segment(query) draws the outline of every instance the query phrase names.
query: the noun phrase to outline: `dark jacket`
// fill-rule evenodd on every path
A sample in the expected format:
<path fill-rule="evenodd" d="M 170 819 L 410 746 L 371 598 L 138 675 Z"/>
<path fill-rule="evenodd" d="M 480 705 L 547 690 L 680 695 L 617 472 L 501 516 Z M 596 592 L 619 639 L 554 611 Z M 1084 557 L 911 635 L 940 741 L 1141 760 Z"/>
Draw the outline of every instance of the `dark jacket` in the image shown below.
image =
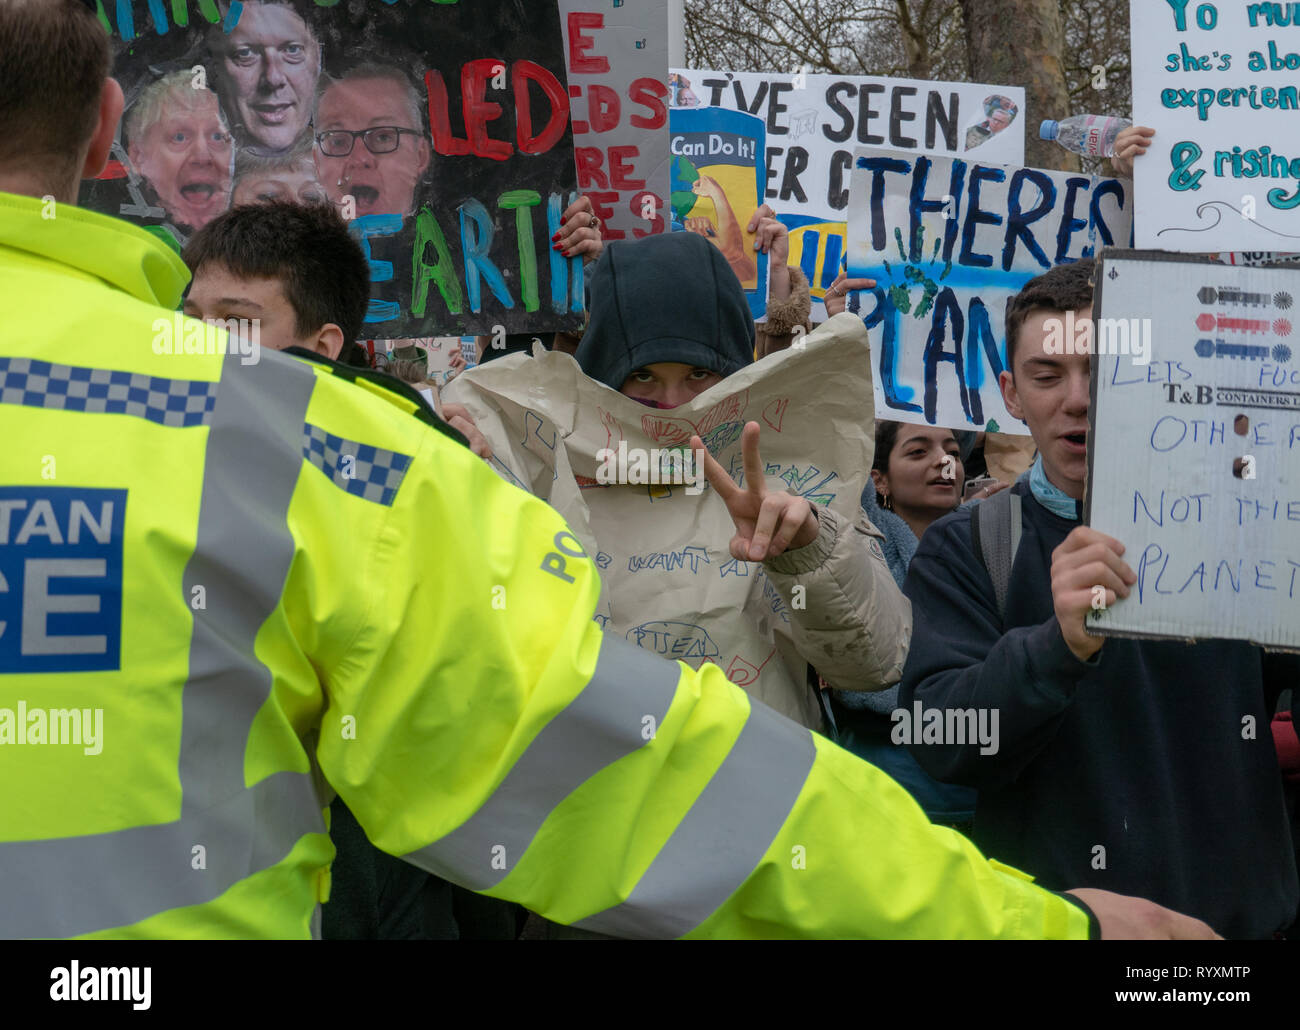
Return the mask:
<path fill-rule="evenodd" d="M 1091 662 L 1080 661 L 1067 647 L 1053 613 L 1050 582 L 1051 553 L 1077 524 L 1051 513 L 1035 501 L 1026 482 L 1013 487 L 1024 499 L 1024 534 L 1012 572 L 1005 627 L 999 622 L 991 580 L 973 553 L 969 511 L 961 510 L 930 526 L 912 562 L 904 588 L 914 607 L 914 636 L 902 682 L 901 705 L 908 709 L 918 697 L 925 708 L 985 708 L 999 711 L 999 750 L 981 756 L 979 744 L 918 744 L 912 750 L 934 777 L 979 788 L 973 839 L 987 855 L 1034 873 L 1047 889 L 1095 887 L 1144 898 L 1203 919 L 1226 937 L 1266 938 L 1293 922 L 1297 908 L 1297 872 L 1283 806 L 1280 775 L 1269 724 L 1278 694 L 1300 678 L 1300 657 L 1270 655 L 1244 642 L 1185 643 L 1111 638 Z"/>
<path fill-rule="evenodd" d="M 330 835 L 338 853 L 331 867 L 332 884 L 328 903 L 322 906 L 321 937 L 325 940 L 463 940 L 512 940 L 517 936 L 522 909 L 512 903 L 473 893 L 375 848 L 342 800 L 337 797 L 331 805 Z"/>

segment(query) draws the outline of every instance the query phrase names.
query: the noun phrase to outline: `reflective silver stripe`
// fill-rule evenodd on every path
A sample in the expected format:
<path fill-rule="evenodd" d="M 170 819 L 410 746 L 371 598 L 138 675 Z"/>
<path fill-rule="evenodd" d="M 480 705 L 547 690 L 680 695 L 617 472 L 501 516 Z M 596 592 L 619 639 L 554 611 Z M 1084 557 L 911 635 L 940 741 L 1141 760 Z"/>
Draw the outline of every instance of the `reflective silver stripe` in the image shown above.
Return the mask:
<path fill-rule="evenodd" d="M 785 823 L 807 779 L 816 756 L 811 733 L 751 697 L 751 711 L 745 725 L 725 760 L 624 903 L 574 924 L 581 928 L 622 937 L 677 938 L 692 930 L 718 909 L 749 877 Z"/>
<path fill-rule="evenodd" d="M 175 822 L 92 836 L 0 844 L 0 937 L 65 937 L 137 923 L 159 912 L 209 902 L 242 879 L 284 857 L 303 834 L 322 829 L 313 792 L 301 774 L 279 773 L 206 811 Z M 204 848 L 205 869 L 193 869 L 196 844 Z M 316 813 L 314 820 L 303 819 L 303 812 Z M 243 768 L 242 740 L 238 767 Z M 279 851 L 267 862 L 268 852 Z"/>
<path fill-rule="evenodd" d="M 486 890 L 500 882 L 517 863 L 553 809 L 591 776 L 646 744 L 644 717 L 651 716 L 660 726 L 672 702 L 680 676 L 679 666 L 618 638 L 605 635 L 593 675 L 582 691 L 537 734 L 487 801 L 465 823 L 435 843 L 403 857 L 410 862 L 471 889 Z"/>
<path fill-rule="evenodd" d="M 270 353 L 261 364 L 241 369 L 238 356 L 226 358 L 206 454 L 195 550 L 183 575 L 183 597 L 191 598 L 197 585 L 206 588 L 206 610 L 196 612 L 184 704 L 180 772 L 185 810 L 196 811 L 244 789 L 243 752 L 254 717 L 271 691 L 271 672 L 252 654 L 255 635 L 280 601 L 295 546 L 287 525 L 287 510 L 302 468 L 301 443 L 302 425 L 314 383 L 312 370 L 291 359 L 271 360 Z M 229 748 L 236 739 L 239 761 L 215 761 L 207 749 Z"/>
<path fill-rule="evenodd" d="M 309 366 L 267 351 L 258 366 L 242 367 L 238 353 L 226 357 L 210 424 L 195 550 L 182 577 L 186 604 L 197 584 L 206 588 L 206 610 L 195 612 L 188 676 L 183 695 L 179 774 L 182 796 L 180 820 L 92 836 L 0 844 L 0 935 L 11 937 L 63 937 L 134 924 L 166 910 L 209 902 L 243 879 L 283 859 L 303 834 L 326 831 L 311 776 L 281 771 L 246 789 L 244 785 L 245 754 L 253 719 L 271 692 L 272 675 L 253 653 L 256 633 L 279 603 L 295 548 L 287 523 L 288 506 L 302 468 L 302 427 L 315 379 Z M 195 869 L 195 846 L 203 847 L 203 869 Z"/>

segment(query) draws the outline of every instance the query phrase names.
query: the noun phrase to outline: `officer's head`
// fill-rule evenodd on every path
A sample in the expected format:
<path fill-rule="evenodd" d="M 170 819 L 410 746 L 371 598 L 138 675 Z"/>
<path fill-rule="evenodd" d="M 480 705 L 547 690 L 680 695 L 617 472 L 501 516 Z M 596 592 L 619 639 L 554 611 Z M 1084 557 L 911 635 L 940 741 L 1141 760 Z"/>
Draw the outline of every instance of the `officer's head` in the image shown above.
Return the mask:
<path fill-rule="evenodd" d="M 123 90 L 108 76 L 111 61 L 109 39 L 95 13 L 95 4 L 82 0 L 4 0 L 0 5 L 0 190 L 35 196 L 50 196 L 67 203 L 75 203 L 81 177 L 96 177 L 105 167 L 123 108 Z"/>
<path fill-rule="evenodd" d="M 210 222 L 191 239 L 182 256 L 193 277 L 183 306 L 186 315 L 211 321 L 258 320 L 261 344 L 278 350 L 297 345 L 335 359 L 348 352 L 359 335 L 370 294 L 369 269 L 364 253 L 339 214 L 328 204 L 303 205 L 280 201 L 235 207 Z"/>

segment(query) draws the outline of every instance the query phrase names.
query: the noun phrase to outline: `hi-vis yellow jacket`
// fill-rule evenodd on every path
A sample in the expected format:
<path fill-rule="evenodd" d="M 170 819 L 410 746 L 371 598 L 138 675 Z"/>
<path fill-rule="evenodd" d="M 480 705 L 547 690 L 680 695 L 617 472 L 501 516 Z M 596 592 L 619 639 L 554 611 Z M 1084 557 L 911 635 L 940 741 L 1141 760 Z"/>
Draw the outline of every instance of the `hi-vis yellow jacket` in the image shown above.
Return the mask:
<path fill-rule="evenodd" d="M 309 937 L 333 856 L 322 807 L 336 789 L 378 847 L 479 891 L 517 901 L 549 918 L 623 936 L 1087 937 L 1087 910 L 982 857 L 961 835 L 931 826 L 905 792 L 873 767 L 750 700 L 713 665 L 698 673 L 601 634 L 593 622 L 597 572 L 553 510 L 502 480 L 465 448 L 413 417 L 406 400 L 344 381 L 325 368 L 269 351 L 247 366 L 237 355 L 168 353 L 155 343 L 188 278 L 175 256 L 147 233 L 81 209 L 0 193 L 0 803 L 0 934 L 10 937 Z"/>

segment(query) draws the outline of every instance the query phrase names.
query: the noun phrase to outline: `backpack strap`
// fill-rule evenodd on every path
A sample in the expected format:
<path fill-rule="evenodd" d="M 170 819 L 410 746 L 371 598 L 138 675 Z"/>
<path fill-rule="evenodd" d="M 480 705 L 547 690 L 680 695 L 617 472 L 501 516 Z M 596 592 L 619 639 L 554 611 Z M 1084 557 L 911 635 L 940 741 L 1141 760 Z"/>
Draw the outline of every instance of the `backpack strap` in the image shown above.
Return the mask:
<path fill-rule="evenodd" d="M 976 556 L 992 580 L 999 617 L 1004 620 L 1012 568 L 1022 534 L 1022 498 L 1008 488 L 971 507 L 972 545 Z"/>

